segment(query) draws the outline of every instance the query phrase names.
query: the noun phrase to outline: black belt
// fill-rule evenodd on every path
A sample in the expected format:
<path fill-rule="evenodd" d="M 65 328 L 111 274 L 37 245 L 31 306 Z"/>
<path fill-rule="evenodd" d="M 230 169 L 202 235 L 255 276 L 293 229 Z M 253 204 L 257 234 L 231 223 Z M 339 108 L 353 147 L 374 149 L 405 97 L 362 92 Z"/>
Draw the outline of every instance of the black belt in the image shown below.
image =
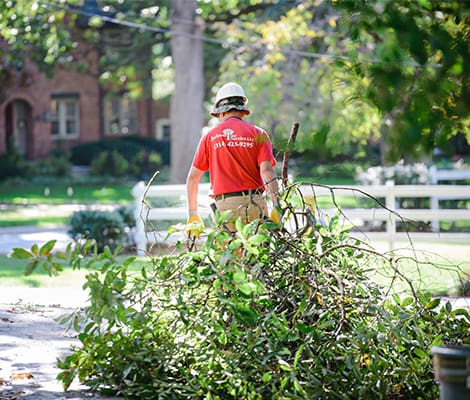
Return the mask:
<path fill-rule="evenodd" d="M 225 198 L 242 196 L 249 195 L 260 195 L 263 193 L 259 190 L 248 190 L 244 191 L 236 192 L 231 192 L 223 194 L 220 194 L 215 196 L 215 200 L 220 200 Z"/>

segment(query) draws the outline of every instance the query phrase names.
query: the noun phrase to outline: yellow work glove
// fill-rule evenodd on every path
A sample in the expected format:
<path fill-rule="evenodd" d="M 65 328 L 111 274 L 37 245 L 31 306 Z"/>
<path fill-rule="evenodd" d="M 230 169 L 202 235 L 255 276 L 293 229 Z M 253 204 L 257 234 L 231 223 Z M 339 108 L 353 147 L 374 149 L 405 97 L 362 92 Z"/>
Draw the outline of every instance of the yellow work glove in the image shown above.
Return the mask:
<path fill-rule="evenodd" d="M 186 232 L 189 237 L 199 239 L 201 234 L 204 230 L 204 224 L 201 218 L 197 215 L 192 215 L 188 217 L 187 222 Z"/>
<path fill-rule="evenodd" d="M 270 215 L 269 220 L 275 223 L 279 226 L 281 226 L 282 218 L 281 211 L 280 207 L 276 204 L 273 208 Z"/>

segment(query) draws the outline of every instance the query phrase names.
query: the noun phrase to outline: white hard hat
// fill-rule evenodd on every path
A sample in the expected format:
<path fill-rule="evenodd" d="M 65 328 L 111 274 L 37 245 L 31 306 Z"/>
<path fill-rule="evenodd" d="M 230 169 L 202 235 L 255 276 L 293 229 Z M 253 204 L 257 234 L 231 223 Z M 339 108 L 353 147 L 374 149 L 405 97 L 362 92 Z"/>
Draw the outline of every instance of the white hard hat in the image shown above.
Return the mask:
<path fill-rule="evenodd" d="M 211 113 L 212 116 L 217 116 L 221 113 L 226 112 L 233 109 L 244 111 L 248 114 L 250 114 L 250 112 L 246 106 L 248 100 L 242 87 L 234 82 L 230 82 L 225 84 L 219 89 L 217 93 L 214 107 Z"/>

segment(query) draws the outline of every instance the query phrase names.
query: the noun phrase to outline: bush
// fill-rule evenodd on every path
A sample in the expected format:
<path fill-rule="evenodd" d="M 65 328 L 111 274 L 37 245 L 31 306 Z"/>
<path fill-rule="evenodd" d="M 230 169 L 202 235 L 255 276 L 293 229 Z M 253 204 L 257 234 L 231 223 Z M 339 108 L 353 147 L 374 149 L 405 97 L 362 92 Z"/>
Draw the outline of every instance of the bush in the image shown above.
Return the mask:
<path fill-rule="evenodd" d="M 163 165 L 170 165 L 170 141 L 161 141 L 146 137 L 133 135 L 130 136 L 126 136 L 121 139 L 124 143 L 136 144 L 140 146 L 142 150 L 145 150 L 149 152 L 154 152 L 160 154 Z"/>
<path fill-rule="evenodd" d="M 137 136 L 127 136 L 117 139 L 107 139 L 99 141 L 84 143 L 73 147 L 70 151 L 70 159 L 73 164 L 80 165 L 90 165 L 97 156 L 104 151 L 116 151 L 124 157 L 129 163 L 140 151 L 144 150 L 150 153 L 154 152 L 160 154 L 163 165 L 169 165 L 169 142 L 157 141 L 154 139 Z"/>
<path fill-rule="evenodd" d="M 28 164 L 20 154 L 13 150 L 9 150 L 8 152 L 0 155 L 0 182 L 12 178 L 18 178 L 25 177 L 29 176 L 30 168 Z"/>
<path fill-rule="evenodd" d="M 147 180 L 162 166 L 162 158 L 159 153 L 153 151 L 141 150 L 135 156 L 132 160 L 130 164 L 130 173 L 134 176 L 140 179 Z"/>
<path fill-rule="evenodd" d="M 32 168 L 35 177 L 48 177 L 65 178 L 71 176 L 72 166 L 68 159 L 64 157 L 55 157 L 53 156 L 43 160 L 32 163 Z"/>
<path fill-rule="evenodd" d="M 116 151 L 104 151 L 95 158 L 91 164 L 91 174 L 97 176 L 105 176 L 107 175 L 115 177 L 125 177 L 128 171 L 129 165 L 128 161 Z"/>
<path fill-rule="evenodd" d="M 436 399 L 439 395 L 432 368 L 430 349 L 436 345 L 470 345 L 470 316 L 467 310 L 452 310 L 451 306 L 413 288 L 400 269 L 399 261 L 389 254 L 380 255 L 351 237 L 337 217 L 319 225 L 309 208 L 294 209 L 286 205 L 300 201 L 290 199 L 284 206 L 295 218 L 297 225 L 293 232 L 281 231 L 271 222 L 239 225 L 235 237 L 230 236 L 218 225 L 213 228 L 201 249 L 152 259 L 133 274 L 128 269 L 136 260 L 131 257 L 120 264 L 112 254 L 96 255 L 99 262 L 107 261 L 101 272 L 88 274 L 86 286 L 91 292 L 91 303 L 85 310 L 85 323 L 79 334 L 81 346 L 58 364 L 63 371 L 58 376 L 67 388 L 75 377 L 92 388 L 122 395 L 127 398 L 187 399 Z M 395 280 L 401 279 L 410 286 L 410 295 L 389 295 L 389 288 L 380 287 L 368 278 L 371 271 L 390 267 Z"/>
<path fill-rule="evenodd" d="M 118 139 L 106 139 L 106 140 L 84 143 L 73 147 L 70 151 L 70 158 L 72 163 L 78 165 L 91 165 L 94 160 L 101 154 L 104 152 L 117 152 L 124 158 L 129 161 L 141 150 L 141 146 L 132 142 L 125 141 Z"/>
<path fill-rule="evenodd" d="M 122 218 L 125 225 L 126 226 L 130 228 L 134 228 L 136 226 L 136 222 L 134 214 L 134 209 L 132 205 L 130 206 L 120 206 L 116 211 Z"/>
<path fill-rule="evenodd" d="M 77 211 L 73 213 L 70 222 L 70 227 L 68 234 L 76 241 L 83 239 L 91 240 L 95 242 L 99 251 L 102 251 L 107 245 L 111 250 L 123 243 L 125 236 L 125 224 L 123 218 L 120 213 L 116 212 L 93 210 L 85 210 L 83 211 Z"/>

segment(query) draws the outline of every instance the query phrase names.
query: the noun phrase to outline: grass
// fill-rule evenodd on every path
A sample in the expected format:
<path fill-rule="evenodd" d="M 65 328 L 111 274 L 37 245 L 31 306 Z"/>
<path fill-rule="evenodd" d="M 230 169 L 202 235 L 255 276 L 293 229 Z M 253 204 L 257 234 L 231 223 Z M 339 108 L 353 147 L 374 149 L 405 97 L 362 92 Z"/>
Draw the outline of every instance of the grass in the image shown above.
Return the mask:
<path fill-rule="evenodd" d="M 54 205 L 61 204 L 124 204 L 134 200 L 131 192 L 132 188 L 132 184 L 122 184 L 106 186 L 100 185 L 88 185 L 82 184 L 73 186 L 59 185 L 52 186 L 40 185 L 17 186 L 13 187 L 9 186 L 0 186 L 0 195 L 1 203 L 11 205 L 33 205 L 50 204 Z"/>
<path fill-rule="evenodd" d="M 73 270 L 70 267 L 64 266 L 64 271 L 61 272 L 59 276 L 51 277 L 44 270 L 38 269 L 32 275 L 26 276 L 24 275 L 24 271 L 27 261 L 13 259 L 5 255 L 0 255 L 0 286 L 14 286 L 37 287 L 68 287 L 82 285 L 87 271 L 83 270 Z"/>
<path fill-rule="evenodd" d="M 427 291 L 435 295 L 443 295 L 456 294 L 463 281 L 470 279 L 470 248 L 466 245 L 460 244 L 416 242 L 412 244 L 396 244 L 393 251 L 396 262 L 393 267 L 389 266 L 372 268 L 369 277 L 380 285 L 392 288 L 392 292 L 400 293 L 405 292 L 410 292 L 410 286 L 399 275 L 406 277 L 415 289 Z M 388 250 L 388 244 L 384 242 L 376 242 L 371 245 L 381 254 L 386 254 Z"/>
<path fill-rule="evenodd" d="M 92 270 L 88 269 L 73 269 L 66 264 L 62 264 L 63 270 L 56 276 L 49 276 L 47 272 L 41 268 L 37 268 L 31 275 L 27 276 L 23 273 L 29 260 L 22 260 L 14 259 L 6 255 L 0 255 L 0 286 L 19 286 L 39 288 L 40 287 L 73 287 L 82 286 L 85 282 L 85 276 Z M 145 257 L 138 257 L 134 263 L 129 268 L 129 272 L 138 272 L 149 259 Z M 124 260 L 128 256 L 123 256 L 118 258 Z M 93 269 L 94 270 L 100 266 L 96 265 Z"/>
<path fill-rule="evenodd" d="M 36 226 L 65 225 L 69 223 L 71 212 L 59 214 L 57 209 L 51 216 L 47 211 L 47 206 L 53 206 L 67 204 L 83 204 L 87 205 L 98 204 L 118 204 L 122 205 L 131 203 L 134 199 L 132 195 L 132 184 L 100 185 L 92 185 L 80 184 L 70 186 L 60 184 L 51 186 L 41 185 L 0 186 L 0 228 L 20 226 Z"/>
<path fill-rule="evenodd" d="M 8 212 L 2 211 L 0 222 L 0 228 L 10 227 L 25 226 L 31 226 L 44 227 L 56 225 L 67 225 L 70 220 L 70 216 L 21 216 L 14 212 Z"/>

